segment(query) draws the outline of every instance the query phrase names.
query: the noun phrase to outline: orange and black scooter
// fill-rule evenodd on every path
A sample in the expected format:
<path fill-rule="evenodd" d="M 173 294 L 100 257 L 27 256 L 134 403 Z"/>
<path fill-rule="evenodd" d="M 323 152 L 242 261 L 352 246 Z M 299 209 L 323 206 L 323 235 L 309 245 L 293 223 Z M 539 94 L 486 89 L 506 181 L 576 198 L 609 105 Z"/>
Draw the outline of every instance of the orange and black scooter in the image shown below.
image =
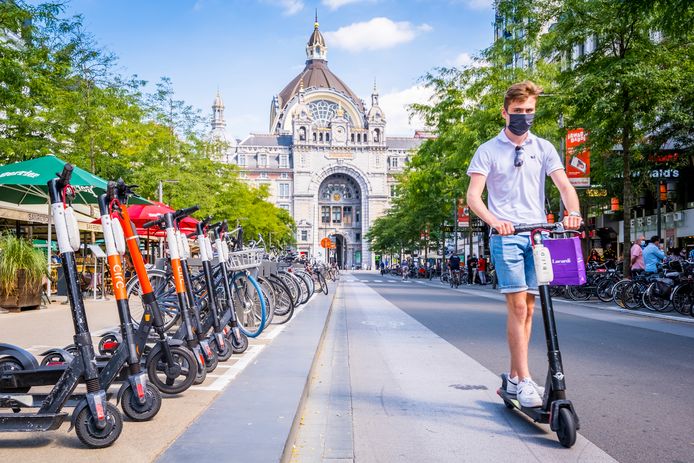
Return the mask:
<path fill-rule="evenodd" d="M 110 203 L 111 213 L 117 215 L 123 230 L 127 246 L 140 286 L 140 297 L 145 308 L 135 336 L 135 348 L 140 352 L 146 352 L 145 364 L 149 379 L 160 391 L 169 394 L 178 394 L 188 389 L 194 382 L 199 373 L 198 363 L 195 354 L 187 346 L 184 341 L 173 339 L 167 336 L 164 319 L 149 278 L 140 249 L 138 237 L 136 230 L 130 219 L 126 205 L 128 197 L 133 194 L 131 189 L 120 178 L 114 190 L 116 194 Z M 158 339 L 151 349 L 147 348 L 150 333 L 152 329 Z"/>

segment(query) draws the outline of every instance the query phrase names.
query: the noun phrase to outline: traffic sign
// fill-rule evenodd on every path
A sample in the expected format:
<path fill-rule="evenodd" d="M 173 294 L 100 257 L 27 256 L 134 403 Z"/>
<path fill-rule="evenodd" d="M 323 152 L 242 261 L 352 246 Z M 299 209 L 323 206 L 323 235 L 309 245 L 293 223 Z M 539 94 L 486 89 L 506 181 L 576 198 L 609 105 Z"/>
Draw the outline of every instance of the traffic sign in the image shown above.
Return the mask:
<path fill-rule="evenodd" d="M 335 244 L 327 237 L 326 237 L 322 239 L 320 243 L 320 246 L 327 249 L 331 248 L 332 247 L 330 246 Z"/>

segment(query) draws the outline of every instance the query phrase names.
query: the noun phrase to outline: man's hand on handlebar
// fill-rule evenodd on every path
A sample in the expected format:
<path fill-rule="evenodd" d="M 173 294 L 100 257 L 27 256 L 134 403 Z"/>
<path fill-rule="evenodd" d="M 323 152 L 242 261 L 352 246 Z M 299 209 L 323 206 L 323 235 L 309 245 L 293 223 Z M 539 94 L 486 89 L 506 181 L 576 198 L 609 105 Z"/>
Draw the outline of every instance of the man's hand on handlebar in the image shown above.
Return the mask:
<path fill-rule="evenodd" d="M 568 230 L 577 230 L 581 227 L 583 223 L 583 219 L 581 217 L 573 215 L 569 215 L 563 218 L 563 222 L 564 228 Z"/>
<path fill-rule="evenodd" d="M 496 230 L 499 235 L 505 236 L 514 234 L 514 227 L 512 223 L 507 221 L 497 220 L 489 224 L 492 228 Z"/>

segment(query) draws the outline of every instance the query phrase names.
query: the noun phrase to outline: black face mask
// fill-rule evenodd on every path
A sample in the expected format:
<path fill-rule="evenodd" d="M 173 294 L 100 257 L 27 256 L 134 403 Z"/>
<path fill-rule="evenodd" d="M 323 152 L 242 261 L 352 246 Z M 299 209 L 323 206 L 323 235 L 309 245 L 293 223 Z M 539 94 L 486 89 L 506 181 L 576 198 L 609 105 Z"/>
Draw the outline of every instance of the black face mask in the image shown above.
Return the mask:
<path fill-rule="evenodd" d="M 534 113 L 530 114 L 509 114 L 509 122 L 508 127 L 510 131 L 514 134 L 518 136 L 524 135 L 531 128 L 534 118 Z"/>

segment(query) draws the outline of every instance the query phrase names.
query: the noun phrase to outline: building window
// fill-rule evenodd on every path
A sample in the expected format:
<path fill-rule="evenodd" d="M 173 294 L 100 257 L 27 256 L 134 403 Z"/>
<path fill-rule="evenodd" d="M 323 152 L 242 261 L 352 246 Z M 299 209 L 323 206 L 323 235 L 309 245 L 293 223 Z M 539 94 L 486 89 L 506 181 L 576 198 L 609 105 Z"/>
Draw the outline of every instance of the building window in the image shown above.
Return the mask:
<path fill-rule="evenodd" d="M 280 198 L 289 198 L 290 194 L 289 191 L 289 187 L 290 187 L 289 183 L 280 183 L 279 186 L 279 194 Z"/>
<path fill-rule="evenodd" d="M 360 223 L 360 207 L 356 207 L 355 210 L 355 223 Z"/>
<path fill-rule="evenodd" d="M 396 186 L 397 185 L 393 184 L 391 185 L 390 186 L 390 198 L 395 197 L 396 193 Z"/>
<path fill-rule="evenodd" d="M 324 136 L 322 132 L 319 135 L 319 141 L 322 142 L 323 142 L 323 136 Z"/>
<path fill-rule="evenodd" d="M 347 225 L 351 225 L 353 216 L 352 215 L 352 206 L 345 206 L 343 209 L 344 224 Z"/>
<path fill-rule="evenodd" d="M 378 128 L 374 130 L 374 134 L 373 141 L 376 143 L 380 142 L 380 128 L 379 130 Z"/>
<path fill-rule="evenodd" d="M 351 142 L 354 143 L 355 141 L 355 135 L 353 132 L 351 135 Z"/>
<path fill-rule="evenodd" d="M 360 242 L 361 240 L 361 233 L 357 232 L 355 235 L 355 241 Z"/>
<path fill-rule="evenodd" d="M 288 168 L 289 166 L 288 159 L 288 155 L 280 155 L 279 160 L 279 167 L 282 168 Z"/>
<path fill-rule="evenodd" d="M 289 177 L 288 173 L 284 172 L 280 174 L 280 178 L 283 179 L 288 179 Z"/>
<path fill-rule="evenodd" d="M 338 206 L 334 206 L 332 209 L 332 222 L 335 224 L 341 224 L 342 220 L 342 207 Z"/>
<path fill-rule="evenodd" d="M 329 224 L 330 222 L 330 207 L 328 206 L 322 206 L 321 209 L 321 222 L 324 223 Z"/>
<path fill-rule="evenodd" d="M 290 211 L 290 205 L 288 204 L 280 204 L 279 207 L 286 210 L 286 211 Z"/>
<path fill-rule="evenodd" d="M 330 135 L 331 134 L 327 133 L 326 132 L 325 137 L 326 142 L 329 142 L 330 140 Z"/>
<path fill-rule="evenodd" d="M 361 143 L 361 134 L 357 134 L 357 142 Z"/>
<path fill-rule="evenodd" d="M 390 162 L 389 163 L 391 168 L 393 169 L 397 169 L 399 166 L 399 158 L 394 156 L 391 156 L 389 159 Z"/>
<path fill-rule="evenodd" d="M 313 141 L 316 142 L 317 140 L 317 133 L 314 132 L 313 135 Z"/>
<path fill-rule="evenodd" d="M 300 127 L 299 132 L 299 140 L 302 141 L 306 141 L 306 128 L 304 127 Z"/>
<path fill-rule="evenodd" d="M 238 157 L 238 165 L 241 166 L 246 166 L 246 158 L 245 154 L 239 154 Z"/>
<path fill-rule="evenodd" d="M 267 167 L 268 160 L 266 154 L 258 154 L 258 167 L 263 167 L 263 168 Z"/>
<path fill-rule="evenodd" d="M 259 178 L 262 179 L 268 179 L 268 173 L 266 172 L 262 172 L 259 174 Z"/>
<path fill-rule="evenodd" d="M 308 231 L 306 230 L 301 230 L 301 240 L 304 241 L 308 241 Z"/>
<path fill-rule="evenodd" d="M 366 142 L 368 141 L 367 137 L 367 133 L 364 133 L 363 137 L 363 141 Z"/>

